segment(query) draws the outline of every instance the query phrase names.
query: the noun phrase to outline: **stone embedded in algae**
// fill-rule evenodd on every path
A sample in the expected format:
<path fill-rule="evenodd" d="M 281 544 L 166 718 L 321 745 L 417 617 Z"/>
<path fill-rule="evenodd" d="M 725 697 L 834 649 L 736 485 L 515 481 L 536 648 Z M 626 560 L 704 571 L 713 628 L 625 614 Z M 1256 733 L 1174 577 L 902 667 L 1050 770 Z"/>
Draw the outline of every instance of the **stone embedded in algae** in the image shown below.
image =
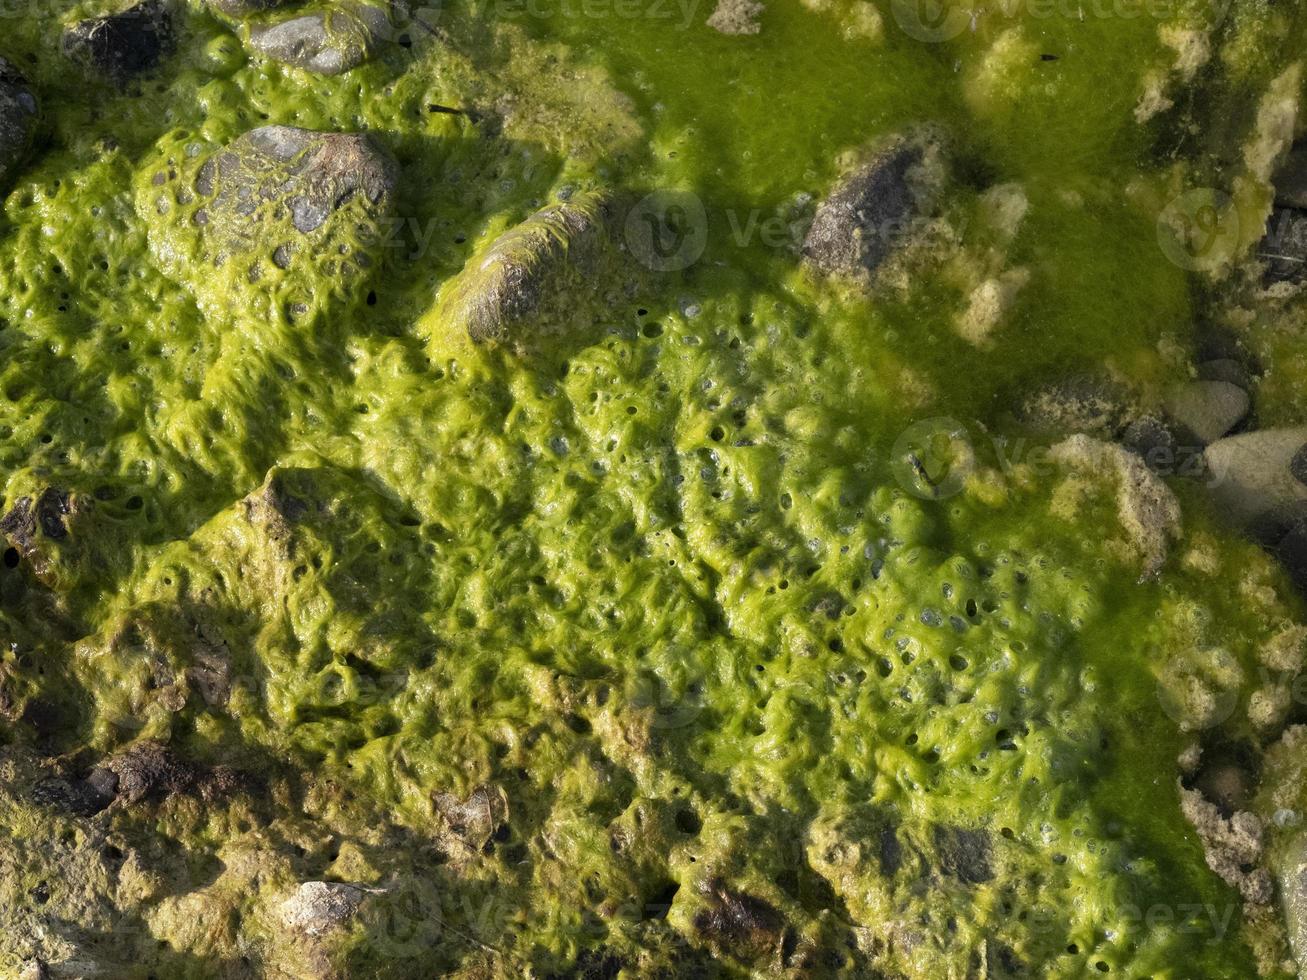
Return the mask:
<path fill-rule="evenodd" d="M 1117 512 L 1119 520 L 1143 566 L 1144 575 L 1155 575 L 1165 562 L 1172 542 L 1180 538 L 1181 514 L 1178 501 L 1162 479 L 1150 470 L 1143 458 L 1120 446 L 1081 434 L 1070 437 L 1052 448 L 1051 457 L 1074 471 L 1101 476 L 1105 474 L 1116 486 Z"/>
<path fill-rule="evenodd" d="M 174 46 L 172 13 L 164 0 L 146 0 L 121 12 L 79 21 L 64 32 L 61 43 L 63 53 L 92 72 L 100 74 L 120 83 L 155 68 Z"/>
<path fill-rule="evenodd" d="M 1171 418 L 1180 428 L 1182 435 L 1190 445 L 1206 446 L 1233 430 L 1248 414 L 1251 404 L 1248 393 L 1237 385 L 1222 380 L 1194 380 L 1178 386 L 1170 392 L 1164 401 L 1164 407 Z"/>
<path fill-rule="evenodd" d="M 621 210 L 613 196 L 591 192 L 543 209 L 495 239 L 483 254 L 471 258 L 438 306 L 436 330 L 444 336 L 465 337 L 479 345 L 502 345 L 521 351 L 549 337 L 571 333 L 592 325 L 597 315 L 594 305 L 608 293 L 620 292 L 620 246 L 615 237 Z"/>
<path fill-rule="evenodd" d="M 89 494 L 46 485 L 40 491 L 16 498 L 0 521 L 0 533 L 39 582 L 56 591 L 67 591 L 103 570 L 104 563 L 113 560 L 115 535 L 109 522 L 101 514 L 101 505 Z"/>
<path fill-rule="evenodd" d="M 37 102 L 27 81 L 6 58 L 0 57 L 0 181 L 4 181 L 11 177 L 29 150 L 33 141 L 39 115 Z"/>
<path fill-rule="evenodd" d="M 311 936 L 319 936 L 342 925 L 354 916 L 367 893 L 364 889 L 352 884 L 320 881 L 311 881 L 302 883 L 294 894 L 283 903 L 281 910 L 285 923 L 290 927 Z"/>
<path fill-rule="evenodd" d="M 1267 520 L 1307 503 L 1307 486 L 1296 479 L 1291 469 L 1293 461 L 1307 442 L 1307 426 L 1279 429 L 1266 429 L 1220 439 L 1206 448 L 1205 457 L 1211 475 L 1210 492 L 1224 513 L 1237 523 L 1248 525 Z"/>
<path fill-rule="evenodd" d="M 289 0 L 208 0 L 209 6 L 218 11 L 229 16 L 238 17 L 246 16 L 275 8 L 286 4 Z"/>
<path fill-rule="evenodd" d="M 820 272 L 869 280 L 897 247 L 911 235 L 913 221 L 926 217 L 940 194 L 944 179 L 943 152 L 939 135 L 925 129 L 918 133 L 895 137 L 874 151 L 872 157 L 844 177 L 818 208 L 801 249 L 808 262 Z"/>
<path fill-rule="evenodd" d="M 270 59 L 299 67 L 321 75 L 338 75 L 362 64 L 379 42 L 389 36 L 391 28 L 391 3 L 374 3 L 361 0 L 343 0 L 322 11 L 309 12 L 276 22 L 254 24 L 248 30 L 248 45 Z"/>
<path fill-rule="evenodd" d="M 166 269 L 192 287 L 202 305 L 232 310 L 231 291 L 285 294 L 293 312 L 304 312 L 308 304 L 338 294 L 352 295 L 379 263 L 374 247 L 385 238 L 400 168 L 369 133 L 329 133 L 272 124 L 248 132 L 197 165 L 186 146 L 173 146 L 174 153 L 138 177 L 138 207 L 151 211 L 151 244 Z M 330 288 L 313 288 L 316 273 Z"/>

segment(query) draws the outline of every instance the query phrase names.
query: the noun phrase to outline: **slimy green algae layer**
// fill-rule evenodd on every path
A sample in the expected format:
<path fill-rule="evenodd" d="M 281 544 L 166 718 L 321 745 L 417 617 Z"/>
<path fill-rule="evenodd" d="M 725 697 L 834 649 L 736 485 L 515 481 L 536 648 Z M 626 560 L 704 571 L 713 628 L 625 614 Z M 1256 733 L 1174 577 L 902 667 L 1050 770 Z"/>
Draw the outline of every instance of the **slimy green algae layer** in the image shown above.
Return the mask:
<path fill-rule="evenodd" d="M 1127 464 L 1077 465 L 1065 442 L 1050 453 L 1014 410 L 1031 393 L 1072 374 L 1110 375 L 1150 406 L 1190 373 L 1202 324 L 1278 318 L 1260 362 L 1266 418 L 1302 422 L 1302 301 L 1255 307 L 1240 271 L 1270 211 L 1272 163 L 1294 138 L 1307 19 L 1296 2 L 951 5 L 927 25 L 902 3 L 768 1 L 751 34 L 718 34 L 705 4 L 458 3 L 394 9 L 363 64 L 329 77 L 263 57 L 247 40 L 252 24 L 192 2 L 173 8 L 174 51 L 127 82 L 92 82 L 60 49 L 64 28 L 117 7 L 33 0 L 6 8 L 0 44 L 42 107 L 36 142 L 8 185 L 0 229 L 0 461 L 8 548 L 0 573 L 0 974 L 17 977 L 1117 977 L 1141 980 L 1298 976 L 1290 862 L 1304 805 L 1301 601 L 1274 558 L 1222 521 L 1201 480 L 1154 479 L 1178 519 L 1141 531 Z M 524 319 L 514 343 L 473 343 L 451 311 L 496 238 L 545 207 L 593 195 L 677 204 L 696 248 L 632 267 L 611 290 L 574 276 L 555 302 L 577 314 L 565 330 Z M 394 168 L 381 211 L 355 195 L 287 260 L 271 239 L 223 240 L 202 217 L 204 164 L 251 130 L 271 124 L 368 135 Z M 799 253 L 814 207 L 869 146 L 926 125 L 948 149 L 940 195 L 870 285 L 816 275 Z M 1181 805 L 1207 758 L 1266 756 L 1239 811 L 1257 823 L 1257 846 L 1229 868 Z M 1196 187 L 1228 193 L 1233 240 L 1224 267 L 1176 261 L 1158 218 Z M 935 470 L 906 448 L 946 430 L 966 451 Z"/>

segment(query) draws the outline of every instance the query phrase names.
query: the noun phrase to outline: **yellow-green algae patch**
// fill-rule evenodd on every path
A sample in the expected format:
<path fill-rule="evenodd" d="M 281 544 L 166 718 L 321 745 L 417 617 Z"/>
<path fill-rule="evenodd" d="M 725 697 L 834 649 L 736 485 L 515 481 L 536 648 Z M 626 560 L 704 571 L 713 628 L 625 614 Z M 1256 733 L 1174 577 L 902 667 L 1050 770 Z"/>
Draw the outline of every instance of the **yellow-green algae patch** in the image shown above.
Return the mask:
<path fill-rule="evenodd" d="M 1241 977 L 1295 972 L 1277 916 L 1253 911 L 1210 868 L 1180 805 L 1178 756 L 1193 742 L 1265 741 L 1293 718 L 1280 694 L 1301 668 L 1300 606 L 1270 559 L 1215 525 L 1197 488 L 1178 483 L 1184 530 L 1155 576 L 1121 517 L 1117 479 L 1033 454 L 1009 418 L 1021 394 L 1069 369 L 1101 368 L 1154 394 L 1185 371 L 1193 278 L 1158 245 L 1157 217 L 1178 190 L 1257 172 L 1241 153 L 1266 92 L 1303 45 L 1298 6 L 1178 4 L 1136 16 L 957 5 L 963 29 L 936 43 L 914 31 L 907 4 L 877 4 L 880 31 L 850 30 L 840 13 L 770 2 L 758 36 L 720 37 L 685 5 L 417 5 L 363 66 L 329 79 L 248 56 L 238 34 L 195 2 L 178 9 L 178 53 L 124 90 L 91 89 L 61 61 L 51 27 L 103 9 L 51 1 L 7 21 L 6 50 L 41 93 L 44 145 L 7 193 L 0 237 L 0 454 L 8 510 L 46 499 L 63 531 L 12 545 L 0 570 L 0 708 L 5 715 L 0 793 L 0 970 L 40 958 L 58 976 L 1006 976 Z M 703 208 L 703 255 L 637 271 L 620 289 L 576 290 L 581 331 L 539 334 L 529 349 L 467 343 L 443 304 L 501 234 L 543 209 L 594 193 L 691 195 Z M 321 240 L 369 255 L 366 273 L 342 290 L 328 254 L 256 277 L 213 266 L 185 200 L 206 159 L 264 124 L 368 134 L 398 168 L 393 197 L 380 219 L 351 201 Z M 947 132 L 952 180 L 867 297 L 802 269 L 800 228 L 848 162 L 877 140 L 927 122 Z M 962 427 L 976 456 L 932 493 L 901 436 Z M 306 881 L 354 886 L 352 913 L 317 930 L 286 911 Z M 991 280 L 1004 300 L 993 319 L 970 314 Z M 111 804 L 86 783 L 100 770 L 118 780 Z M 637 261 L 624 221 L 612 241 Z"/>

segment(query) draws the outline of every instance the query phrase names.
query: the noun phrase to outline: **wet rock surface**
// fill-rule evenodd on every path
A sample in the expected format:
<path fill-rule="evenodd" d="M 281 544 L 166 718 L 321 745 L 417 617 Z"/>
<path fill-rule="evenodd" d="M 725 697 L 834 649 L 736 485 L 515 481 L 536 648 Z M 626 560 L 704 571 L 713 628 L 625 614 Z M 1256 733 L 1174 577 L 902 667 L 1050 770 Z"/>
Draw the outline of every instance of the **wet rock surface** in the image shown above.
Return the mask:
<path fill-rule="evenodd" d="M 911 220 L 924 217 L 932 207 L 942 181 L 941 147 L 937 138 L 930 133 L 896 137 L 876 152 L 870 159 L 842 178 L 830 195 L 819 206 L 802 244 L 802 253 L 810 266 L 823 273 L 870 279 L 897 247 L 909 238 Z"/>
<path fill-rule="evenodd" d="M 338 75 L 362 64 L 377 44 L 390 35 L 389 5 L 344 0 L 326 10 L 306 13 L 273 23 L 255 25 L 249 29 L 248 45 L 267 58 L 327 76 Z"/>
<path fill-rule="evenodd" d="M 1183 385 L 1172 391 L 1165 401 L 1166 411 L 1178 426 L 1182 437 L 1204 447 L 1228 433 L 1247 417 L 1251 404 L 1250 398 L 1243 388 L 1224 380 L 1198 380 Z"/>
<path fill-rule="evenodd" d="M 619 205 L 607 195 L 584 195 L 547 207 L 497 238 L 481 256 L 472 259 L 452 287 L 444 306 L 449 327 L 478 344 L 503 344 L 517 348 L 527 347 L 543 336 L 560 334 L 587 324 L 592 314 L 578 298 L 594 296 L 611 262 Z"/>
<path fill-rule="evenodd" d="M 1200 380 L 1209 381 L 1220 381 L 1232 384 L 1247 392 L 1251 392 L 1252 378 L 1249 369 L 1239 360 L 1227 357 L 1214 359 L 1198 364 L 1197 369 L 1197 376 Z"/>
<path fill-rule="evenodd" d="M 291 0 L 208 0 L 208 5 L 221 13 L 235 17 L 240 17 L 258 13 L 288 5 Z"/>
<path fill-rule="evenodd" d="M 1133 398 L 1125 386 L 1109 378 L 1079 374 L 1042 385 L 1024 398 L 1016 413 L 1019 422 L 1042 434 L 1051 435 L 1085 434 L 1111 439 L 1127 422 L 1133 410 Z"/>
<path fill-rule="evenodd" d="M 173 16 L 166 0 L 146 0 L 119 12 L 78 22 L 65 31 L 61 43 L 63 53 L 88 70 L 120 83 L 154 69 L 175 46 Z"/>
<path fill-rule="evenodd" d="M 38 104 L 31 88 L 24 77 L 7 59 L 0 57 L 0 182 L 7 182 L 16 172 L 32 145 L 39 117 Z"/>
<path fill-rule="evenodd" d="M 378 261 L 372 250 L 384 234 L 383 223 L 392 212 L 399 167 L 370 135 L 363 133 L 325 133 L 284 126 L 268 126 L 250 131 L 204 162 L 193 183 L 198 204 L 190 223 L 201 238 L 202 255 L 215 267 L 235 261 L 249 283 L 256 283 L 275 269 L 289 271 L 309 262 L 343 284 L 351 282 Z"/>
<path fill-rule="evenodd" d="M 944 874 L 970 885 L 979 884 L 993 879 L 992 856 L 992 844 L 988 831 L 949 826 L 937 826 L 932 833 L 940 870 Z"/>
<path fill-rule="evenodd" d="M 354 916 L 367 894 L 366 890 L 356 885 L 336 882 L 310 881 L 304 883 L 281 905 L 281 914 L 286 925 L 309 936 L 320 936 L 345 924 Z"/>
<path fill-rule="evenodd" d="M 768 948 L 778 941 L 784 920 L 780 912 L 767 901 L 749 894 L 732 890 L 723 881 L 715 880 L 706 884 L 704 895 L 707 905 L 694 916 L 694 928 L 705 938 L 722 945 L 742 945 L 755 952 Z"/>
<path fill-rule="evenodd" d="M 241 773 L 226 767 L 205 769 L 181 760 L 166 745 L 146 740 L 99 764 L 81 778 L 53 777 L 37 783 L 33 790 L 33 801 L 79 816 L 89 816 L 100 812 L 119 800 L 125 805 L 162 800 L 174 795 L 196 795 L 203 799 L 214 799 L 247 790 L 250 784 Z"/>
<path fill-rule="evenodd" d="M 202 225 L 214 224 L 222 231 L 222 221 L 254 217 L 261 208 L 270 205 L 279 212 L 284 207 L 295 230 L 305 235 L 322 227 L 332 213 L 356 197 L 378 207 L 392 194 L 397 174 L 392 160 L 365 134 L 319 133 L 287 126 L 269 126 L 251 131 L 201 167 L 195 186 L 200 195 L 213 200 L 195 220 Z"/>
<path fill-rule="evenodd" d="M 1260 430 L 1221 439 L 1206 448 L 1205 456 L 1212 478 L 1209 491 L 1219 507 L 1234 521 L 1248 526 L 1307 501 L 1307 486 L 1298 481 L 1291 470 L 1292 463 L 1307 441 L 1307 427 Z"/>

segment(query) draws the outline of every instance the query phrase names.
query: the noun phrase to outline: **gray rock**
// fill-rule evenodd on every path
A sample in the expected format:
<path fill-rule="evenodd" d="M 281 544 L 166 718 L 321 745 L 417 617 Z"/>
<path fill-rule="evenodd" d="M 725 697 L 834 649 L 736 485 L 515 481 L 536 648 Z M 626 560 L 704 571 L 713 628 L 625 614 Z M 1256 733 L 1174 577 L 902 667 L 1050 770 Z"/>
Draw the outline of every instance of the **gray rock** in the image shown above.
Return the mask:
<path fill-rule="evenodd" d="M 118 13 L 83 20 L 68 28 L 63 34 L 61 47 L 64 54 L 87 69 L 121 83 L 132 77 L 152 70 L 174 47 L 172 15 L 165 0 L 145 0 Z"/>
<path fill-rule="evenodd" d="M 1292 952 L 1299 963 L 1307 963 L 1307 833 L 1300 832 L 1285 847 L 1277 863 L 1277 872 L 1284 915 Z"/>
<path fill-rule="evenodd" d="M 392 27 L 386 7 L 356 0 L 343 0 L 327 11 L 308 13 L 275 23 L 254 25 L 249 29 L 248 42 L 251 47 L 268 58 L 326 76 L 341 74 L 363 63 L 381 40 L 389 36 Z"/>
<path fill-rule="evenodd" d="M 593 319 L 585 301 L 593 297 L 607 279 L 606 271 L 615 250 L 614 235 L 619 216 L 617 204 L 609 197 L 598 193 L 577 195 L 565 202 L 547 207 L 497 238 L 482 256 L 471 259 L 442 304 L 445 311 L 444 321 L 479 344 L 503 343 L 520 348 L 542 336 L 564 333 Z"/>
<path fill-rule="evenodd" d="M 1260 430 L 1221 439 L 1208 446 L 1204 453 L 1210 471 L 1209 488 L 1217 507 L 1235 522 L 1246 526 L 1278 511 L 1288 510 L 1307 502 L 1307 486 L 1295 478 L 1290 468 L 1293 460 L 1307 443 L 1307 425 L 1292 428 Z"/>
<path fill-rule="evenodd" d="M 938 139 L 928 134 L 894 137 L 869 160 L 843 178 L 826 200 L 819 206 L 801 248 L 808 263 L 821 272 L 869 279 L 911 232 L 911 223 L 924 217 L 932 207 L 942 185 L 943 163 Z"/>
<path fill-rule="evenodd" d="M 994 876 L 992 868 L 992 845 L 988 831 L 941 825 L 934 828 L 933 837 L 941 872 L 967 884 L 978 884 L 991 880 Z"/>
<path fill-rule="evenodd" d="M 354 916 L 368 891 L 354 884 L 318 881 L 311 881 L 302 883 L 294 894 L 281 905 L 282 918 L 290 928 L 310 936 L 320 936 L 334 928 L 342 925 Z"/>
<path fill-rule="evenodd" d="M 1211 380 L 1200 380 L 1187 383 L 1173 390 L 1165 400 L 1164 406 L 1168 414 L 1182 429 L 1185 434 L 1190 435 L 1201 445 L 1208 445 L 1228 433 L 1246 417 L 1251 406 L 1248 393 L 1243 389 L 1227 381 Z"/>
<path fill-rule="evenodd" d="M 1200 380 L 1213 381 L 1223 381 L 1237 386 L 1247 392 L 1251 392 L 1251 375 L 1247 367 L 1239 361 L 1232 358 L 1220 358 L 1204 362 L 1197 366 L 1197 376 Z"/>
<path fill-rule="evenodd" d="M 1181 456 L 1179 444 L 1170 425 L 1158 415 L 1148 415 L 1130 422 L 1120 437 L 1122 446 L 1142 458 L 1149 469 L 1158 474 L 1187 474 L 1186 459 Z"/>
<path fill-rule="evenodd" d="M 254 252 L 271 255 L 283 269 L 292 263 L 304 236 L 317 235 L 338 211 L 358 205 L 360 222 L 381 220 L 390 211 L 398 173 L 397 165 L 367 134 L 318 132 L 284 126 L 265 126 L 245 134 L 203 164 L 195 181 L 195 191 L 204 202 L 193 220 L 203 229 L 213 260 L 219 265 L 231 254 Z M 369 263 L 365 254 L 355 253 L 341 257 L 341 265 Z"/>
<path fill-rule="evenodd" d="M 1293 148 L 1273 178 L 1275 190 L 1275 203 L 1280 206 L 1307 210 L 1307 144 L 1299 144 Z"/>
<path fill-rule="evenodd" d="M 1021 423 L 1043 434 L 1052 435 L 1086 434 L 1112 439 L 1126 423 L 1132 407 L 1132 399 L 1124 386 L 1110 379 L 1091 375 L 1080 375 L 1061 379 L 1044 385 L 1029 395 L 1021 404 L 1016 414 Z"/>
<path fill-rule="evenodd" d="M 285 5 L 289 0 L 208 0 L 208 5 L 215 10 L 223 14 L 234 17 L 242 17 L 276 8 Z"/>
<path fill-rule="evenodd" d="M 87 817 L 101 812 L 115 800 L 117 780 L 105 770 L 97 768 L 85 779 L 48 778 L 33 786 L 32 796 L 33 802 L 77 816 Z"/>
<path fill-rule="evenodd" d="M 1290 471 L 1294 478 L 1303 484 L 1307 484 L 1307 446 L 1303 446 L 1294 456 L 1290 462 Z"/>
<path fill-rule="evenodd" d="M 13 175 L 31 147 L 37 126 L 39 113 L 37 101 L 28 83 L 9 61 L 0 56 L 0 183 L 6 182 Z"/>
<path fill-rule="evenodd" d="M 1258 257 L 1264 263 L 1263 280 L 1269 286 L 1283 281 L 1297 283 L 1307 279 L 1307 210 L 1277 206 L 1273 210 L 1267 226 L 1266 233 L 1258 247 Z"/>

